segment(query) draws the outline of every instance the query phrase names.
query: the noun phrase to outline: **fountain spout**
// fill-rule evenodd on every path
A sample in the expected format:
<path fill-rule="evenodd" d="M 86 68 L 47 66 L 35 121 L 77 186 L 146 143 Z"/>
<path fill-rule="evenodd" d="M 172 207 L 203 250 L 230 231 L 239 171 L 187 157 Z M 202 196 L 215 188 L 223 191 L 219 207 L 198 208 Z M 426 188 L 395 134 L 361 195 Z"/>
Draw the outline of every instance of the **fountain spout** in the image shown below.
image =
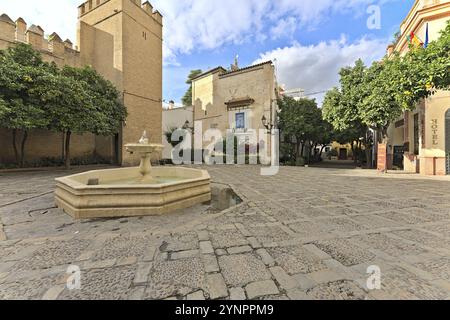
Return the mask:
<path fill-rule="evenodd" d="M 141 158 L 140 166 L 139 167 L 139 171 L 141 175 L 141 183 L 150 183 L 154 180 L 151 174 L 152 169 L 151 162 L 151 155 L 162 150 L 165 146 L 158 144 L 150 144 L 147 134 L 145 130 L 138 144 L 126 144 L 125 147 L 128 152 L 133 154 L 138 153 Z"/>
<path fill-rule="evenodd" d="M 139 144 L 149 144 L 149 140 L 147 136 L 147 132 L 145 131 L 144 131 L 142 136 L 139 141 Z"/>

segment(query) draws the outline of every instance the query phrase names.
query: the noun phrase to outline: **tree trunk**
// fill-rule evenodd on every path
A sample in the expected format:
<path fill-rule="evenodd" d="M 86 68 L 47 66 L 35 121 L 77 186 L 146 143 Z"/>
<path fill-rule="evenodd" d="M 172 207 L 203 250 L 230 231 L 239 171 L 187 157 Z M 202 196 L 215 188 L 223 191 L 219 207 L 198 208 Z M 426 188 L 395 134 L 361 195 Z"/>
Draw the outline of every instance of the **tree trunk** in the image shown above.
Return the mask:
<path fill-rule="evenodd" d="M 366 158 L 367 164 L 366 162 L 366 167 L 367 169 L 371 169 L 370 149 L 367 145 L 365 149 Z"/>
<path fill-rule="evenodd" d="M 18 152 L 16 142 L 17 133 L 17 129 L 13 129 L 12 132 L 12 143 L 15 157 L 17 166 L 18 165 L 20 165 L 19 153 Z"/>
<path fill-rule="evenodd" d="M 383 128 L 382 126 L 381 133 L 381 138 L 380 136 L 381 143 L 383 143 L 387 145 L 388 145 L 389 141 L 388 132 L 388 127 L 384 126 Z"/>
<path fill-rule="evenodd" d="M 312 147 L 313 147 L 311 141 L 309 141 L 308 144 L 308 153 L 307 164 L 309 165 L 311 161 Z"/>
<path fill-rule="evenodd" d="M 320 152 L 318 154 L 317 159 L 318 163 L 322 157 L 323 151 L 325 148 L 325 146 L 322 146 Z"/>
<path fill-rule="evenodd" d="M 25 154 L 25 147 L 28 136 L 28 131 L 24 131 L 23 134 L 21 144 L 20 164 L 20 167 L 22 167 L 24 166 Z"/>
<path fill-rule="evenodd" d="M 295 147 L 294 147 L 295 149 L 294 160 L 296 164 L 299 158 L 300 152 L 300 142 L 298 142 L 298 139 L 296 143 L 295 142 Z"/>
<path fill-rule="evenodd" d="M 357 160 L 361 166 L 362 168 L 362 164 L 363 160 L 361 156 L 362 150 L 362 143 L 363 142 L 359 141 L 358 140 L 356 148 L 357 152 Z"/>
<path fill-rule="evenodd" d="M 313 149 L 313 161 L 317 161 L 317 156 L 318 152 L 317 149 L 318 143 L 315 143 Z"/>
<path fill-rule="evenodd" d="M 363 144 L 362 141 L 359 142 L 359 146 L 360 160 L 362 164 L 363 158 L 362 159 L 363 155 L 362 157 Z"/>
<path fill-rule="evenodd" d="M 357 164 L 357 159 L 358 161 L 357 157 L 356 152 L 355 142 L 353 140 L 351 143 L 351 148 L 353 156 L 353 160 L 355 165 Z"/>
<path fill-rule="evenodd" d="M 69 129 L 66 133 L 65 148 L 65 168 L 68 170 L 70 170 L 70 144 L 71 132 Z"/>
<path fill-rule="evenodd" d="M 62 135 L 61 148 L 61 161 L 64 161 L 65 157 L 65 132 L 62 132 L 61 135 Z"/>
<path fill-rule="evenodd" d="M 301 144 L 301 148 L 300 157 L 303 157 L 305 144 L 302 142 Z"/>

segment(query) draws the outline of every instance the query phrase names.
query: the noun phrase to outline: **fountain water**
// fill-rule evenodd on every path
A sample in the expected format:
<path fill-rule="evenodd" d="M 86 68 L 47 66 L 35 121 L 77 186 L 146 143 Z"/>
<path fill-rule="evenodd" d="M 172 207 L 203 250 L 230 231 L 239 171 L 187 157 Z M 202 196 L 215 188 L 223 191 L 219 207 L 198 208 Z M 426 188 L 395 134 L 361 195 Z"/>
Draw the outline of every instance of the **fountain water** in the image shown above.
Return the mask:
<path fill-rule="evenodd" d="M 160 215 L 172 211 L 189 207 L 199 203 L 211 201 L 210 177 L 207 171 L 188 168 L 167 166 L 163 167 L 151 167 L 151 155 L 164 149 L 162 145 L 150 143 L 145 131 L 138 144 L 125 144 L 126 151 L 140 156 L 141 160 L 139 167 L 102 170 L 91 171 L 66 177 L 56 179 L 55 204 L 76 219 L 107 217 L 139 216 L 148 215 Z"/>

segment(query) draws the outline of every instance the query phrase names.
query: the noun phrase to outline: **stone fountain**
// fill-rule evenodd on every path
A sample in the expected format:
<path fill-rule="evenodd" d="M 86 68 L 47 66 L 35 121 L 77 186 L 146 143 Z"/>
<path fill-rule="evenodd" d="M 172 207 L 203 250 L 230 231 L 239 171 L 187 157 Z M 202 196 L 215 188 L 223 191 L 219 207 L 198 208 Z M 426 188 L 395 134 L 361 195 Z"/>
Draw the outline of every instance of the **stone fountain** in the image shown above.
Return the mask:
<path fill-rule="evenodd" d="M 149 140 L 146 132 L 145 130 L 138 144 L 125 144 L 126 151 L 132 154 L 136 153 L 140 155 L 141 160 L 139 168 L 139 171 L 142 176 L 139 180 L 139 182 L 144 183 L 153 183 L 156 181 L 151 174 L 152 167 L 151 164 L 151 155 L 157 152 L 161 152 L 164 147 L 163 145 L 153 144 L 149 144 Z"/>
<path fill-rule="evenodd" d="M 173 211 L 190 207 L 200 203 L 209 202 L 211 198 L 210 176 L 207 171 L 188 168 L 167 166 L 161 167 L 151 167 L 151 155 L 164 149 L 162 145 L 150 144 L 145 131 L 138 143 L 125 145 L 127 152 L 139 155 L 141 159 L 139 167 L 101 170 L 91 171 L 56 179 L 55 201 L 57 206 L 76 219 L 157 215 L 161 215 Z"/>

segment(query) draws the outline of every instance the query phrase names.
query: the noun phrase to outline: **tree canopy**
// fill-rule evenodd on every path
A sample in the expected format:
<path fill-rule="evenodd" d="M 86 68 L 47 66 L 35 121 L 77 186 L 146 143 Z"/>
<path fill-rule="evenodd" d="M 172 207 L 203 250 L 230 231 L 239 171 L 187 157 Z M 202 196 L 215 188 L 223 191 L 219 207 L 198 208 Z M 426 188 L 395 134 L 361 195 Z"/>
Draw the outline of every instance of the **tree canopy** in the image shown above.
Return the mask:
<path fill-rule="evenodd" d="M 184 106 L 191 106 L 193 105 L 192 98 L 192 80 L 194 79 L 201 74 L 202 74 L 202 70 L 198 69 L 194 70 L 191 70 L 187 80 L 186 83 L 187 84 L 189 85 L 189 88 L 185 94 L 182 98 L 182 102 Z"/>
<path fill-rule="evenodd" d="M 279 127 L 287 143 L 294 146 L 293 157 L 296 162 L 303 157 L 305 148 L 307 148 L 307 159 L 310 160 L 311 154 L 317 146 L 324 146 L 331 142 L 331 134 L 332 130 L 330 124 L 322 119 L 322 113 L 314 99 L 302 99 L 296 100 L 290 97 L 283 97 L 278 103 L 280 110 L 279 115 Z"/>
<path fill-rule="evenodd" d="M 374 62 L 369 68 L 360 60 L 356 61 L 354 66 L 341 69 L 340 74 L 340 87 L 332 89 L 326 94 L 323 105 L 323 117 L 332 124 L 335 130 L 342 131 L 351 128 L 358 128 L 365 127 L 378 130 L 383 135 L 377 139 L 386 137 L 388 125 L 399 118 L 405 110 L 414 110 L 420 100 L 431 96 L 439 89 L 448 89 L 450 85 L 449 77 L 450 61 L 450 21 L 438 40 L 430 43 L 427 48 L 410 46 L 410 50 L 405 54 L 401 55 L 397 53 L 385 58 L 379 62 Z M 366 151 L 370 143 L 369 135 L 366 135 Z"/>
<path fill-rule="evenodd" d="M 49 121 L 49 117 L 42 105 L 40 96 L 39 95 L 41 80 L 54 71 L 54 66 L 44 63 L 39 52 L 24 44 L 19 45 L 0 52 L 0 126 L 5 128 L 12 129 L 12 140 L 16 161 L 22 166 L 24 162 L 24 150 L 29 130 L 40 128 L 47 128 Z M 18 130 L 22 131 L 22 135 L 19 152 L 16 142 Z"/>
<path fill-rule="evenodd" d="M 327 93 L 324 104 L 324 117 L 337 129 L 346 129 L 357 121 L 369 127 L 383 130 L 391 122 L 396 119 L 406 110 L 413 110 L 419 101 L 432 95 L 439 89 L 448 89 L 450 84 L 450 21 L 438 40 L 430 43 L 427 48 L 410 46 L 410 50 L 404 55 L 396 53 L 389 57 L 385 57 L 382 61 L 373 63 L 371 67 L 366 67 L 362 61 L 358 60 L 353 67 L 343 68 L 340 73 L 340 88 L 335 88 Z"/>
<path fill-rule="evenodd" d="M 67 136 L 64 150 L 66 166 L 70 167 L 70 137 L 72 133 L 83 133 L 87 132 L 99 135 L 112 135 L 118 132 L 127 114 L 119 93 L 112 83 L 106 80 L 93 69 L 89 67 L 81 68 L 65 67 L 60 69 L 54 64 L 44 63 L 39 53 L 26 44 L 21 44 L 0 52 L 0 126 L 13 130 L 13 145 L 18 161 L 23 166 L 25 144 L 29 130 L 37 128 L 46 129 L 63 133 Z M 18 155 L 16 140 L 17 131 L 22 131 L 21 156 Z"/>

